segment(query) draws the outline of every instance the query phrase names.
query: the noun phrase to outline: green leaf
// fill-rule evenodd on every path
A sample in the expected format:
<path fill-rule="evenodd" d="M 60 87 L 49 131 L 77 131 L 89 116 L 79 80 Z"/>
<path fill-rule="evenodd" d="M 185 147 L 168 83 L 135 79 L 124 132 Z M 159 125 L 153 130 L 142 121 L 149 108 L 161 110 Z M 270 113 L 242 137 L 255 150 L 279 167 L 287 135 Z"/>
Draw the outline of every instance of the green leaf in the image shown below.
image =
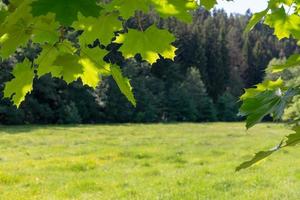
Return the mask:
<path fill-rule="evenodd" d="M 42 46 L 42 51 L 38 58 L 37 58 L 35 62 L 38 66 L 37 74 L 39 77 L 49 73 L 54 77 L 61 78 L 61 68 L 57 67 L 58 66 L 54 67 L 54 63 L 59 55 L 64 54 L 73 54 L 76 50 L 72 45 L 70 42 L 65 41 L 62 43 L 60 43 L 54 46 L 49 44 L 46 44 Z"/>
<path fill-rule="evenodd" d="M 83 73 L 83 69 L 81 64 L 79 62 L 79 57 L 75 55 L 69 53 L 65 53 L 57 56 L 57 57 L 53 64 L 53 68 L 58 68 L 55 70 L 59 71 L 59 77 L 66 81 L 68 84 L 78 79 L 79 75 Z"/>
<path fill-rule="evenodd" d="M 280 78 L 275 81 L 273 81 L 267 80 L 262 83 L 256 85 L 255 88 L 250 88 L 245 90 L 245 93 L 239 98 L 242 100 L 246 100 L 244 99 L 250 98 L 260 93 L 261 92 L 268 90 L 275 90 L 282 87 L 283 85 L 283 80 Z"/>
<path fill-rule="evenodd" d="M 100 75 L 107 75 L 111 73 L 110 69 L 110 65 L 103 60 L 103 59 L 108 52 L 106 50 L 98 48 L 91 49 L 89 48 L 85 48 L 81 50 L 81 58 L 80 56 L 79 62 L 83 67 L 83 73 L 79 76 L 84 84 L 85 84 L 93 88 L 95 88 L 99 85 L 100 79 Z"/>
<path fill-rule="evenodd" d="M 192 20 L 192 16 L 190 12 L 191 11 L 195 10 L 198 6 L 195 0 L 150 0 L 153 2 L 155 10 L 156 10 L 161 17 L 166 18 L 171 17 L 175 17 L 180 20 L 186 22 L 191 22 Z"/>
<path fill-rule="evenodd" d="M 277 39 L 289 38 L 291 34 L 296 38 L 300 38 L 300 28 L 299 30 L 300 22 L 300 17 L 296 14 L 288 15 L 283 7 L 280 8 L 270 14 L 268 14 L 265 20 L 265 24 L 266 24 L 271 27 L 274 28 L 274 34 L 279 38 Z"/>
<path fill-rule="evenodd" d="M 97 0 L 75 0 L 77 1 L 71 0 L 35 0 L 32 4 L 32 13 L 34 16 L 38 16 L 45 15 L 50 12 L 50 13 L 54 13 L 56 16 L 56 20 L 60 22 L 60 24 L 66 26 L 70 26 L 73 22 L 77 20 L 78 14 L 79 13 L 87 17 L 89 16 L 98 17 L 100 13 L 101 9 L 101 7 L 97 5 Z"/>
<path fill-rule="evenodd" d="M 8 98 L 12 98 L 13 103 L 18 107 L 20 106 L 21 102 L 25 100 L 25 98 L 26 94 L 32 91 L 33 80 L 34 76 L 34 70 L 30 61 L 25 59 L 23 63 L 18 63 L 14 68 L 12 73 L 15 78 L 10 81 L 5 83 L 4 93 L 4 97 Z"/>
<path fill-rule="evenodd" d="M 165 30 L 158 29 L 154 24 L 145 31 L 143 32 L 137 30 L 131 29 L 125 34 L 121 34 L 116 38 L 115 43 L 123 44 L 120 49 L 119 49 L 122 53 L 125 58 L 132 58 L 137 54 L 141 54 L 142 58 L 152 64 L 158 60 L 160 55 L 166 58 L 174 60 L 176 48 L 170 44 L 175 41 L 175 37 L 172 34 Z"/>
<path fill-rule="evenodd" d="M 236 171 L 240 171 L 240 170 L 248 168 L 261 161 L 265 159 L 271 155 L 275 152 L 276 152 L 276 148 L 272 149 L 274 150 L 265 151 L 261 151 L 255 154 L 255 156 L 250 160 L 243 163 L 236 168 Z"/>
<path fill-rule="evenodd" d="M 202 6 L 203 6 L 208 10 L 212 9 L 217 3 L 217 1 L 215 0 L 202 0 L 200 1 Z"/>
<path fill-rule="evenodd" d="M 48 73 L 51 73 L 53 77 L 62 78 L 68 83 L 70 83 L 78 79 L 78 75 L 83 73 L 82 65 L 79 64 L 79 58 L 78 56 L 74 54 L 75 50 L 69 42 L 65 41 L 64 43 L 58 44 L 60 45 L 54 47 L 50 45 L 45 45 L 43 50 L 36 62 L 39 66 L 38 67 L 38 73 L 37 71 L 38 76 L 41 76 Z"/>
<path fill-rule="evenodd" d="M 271 155 L 275 152 L 287 147 L 294 146 L 300 143 L 300 126 L 296 126 L 291 129 L 295 132 L 294 133 L 287 136 L 276 146 L 273 148 L 267 151 L 261 151 L 255 154 L 255 156 L 250 160 L 243 163 L 236 168 L 236 171 L 240 171 L 240 170 L 248 168 L 261 161 L 265 159 Z"/>
<path fill-rule="evenodd" d="M 7 10 L 7 9 L 6 5 L 2 2 L 0 0 L 0 25 L 4 22 L 9 13 Z"/>
<path fill-rule="evenodd" d="M 129 79 L 123 77 L 120 67 L 115 65 L 112 65 L 111 68 L 111 72 L 113 77 L 121 91 L 134 106 L 136 106 L 136 101 L 133 94 Z"/>
<path fill-rule="evenodd" d="M 239 113 L 240 116 L 247 116 L 246 121 L 246 125 L 247 129 L 251 128 L 253 126 L 258 123 L 267 115 L 271 114 L 276 106 L 278 105 L 280 101 L 280 97 L 276 95 L 276 91 L 265 91 L 251 98 L 248 98 L 244 100 Z"/>
<path fill-rule="evenodd" d="M 75 54 L 76 49 L 68 42 L 63 43 L 58 45 L 59 46 L 44 45 L 43 50 L 36 62 L 39 66 L 37 72 L 38 76 L 42 76 L 46 74 L 51 73 L 52 77 L 63 78 L 68 84 L 80 78 L 84 84 L 94 88 L 97 87 L 100 81 L 100 75 L 103 74 L 105 75 L 110 74 L 110 69 L 109 64 L 104 62 L 103 58 L 108 52 L 105 50 L 98 48 L 90 49 L 86 47 L 86 48 L 81 49 L 81 56 Z"/>
<path fill-rule="evenodd" d="M 101 16 L 97 18 L 91 17 L 85 17 L 79 14 L 78 21 L 74 22 L 72 26 L 76 29 L 84 31 L 82 35 L 79 38 L 79 39 L 81 46 L 85 46 L 92 43 L 97 39 L 100 39 L 101 43 L 105 45 L 111 44 L 112 38 L 115 36 L 114 33 L 115 32 L 123 29 L 122 22 L 118 19 L 118 15 L 115 11 L 114 13 L 110 13 L 102 15 Z"/>
<path fill-rule="evenodd" d="M 146 14 L 149 10 L 150 6 L 151 5 L 149 0 L 113 0 L 105 6 L 104 7 L 105 11 L 108 12 L 112 12 L 117 11 L 121 14 L 119 15 L 125 19 L 127 19 L 133 16 L 134 16 L 136 11 L 142 11 Z"/>
<path fill-rule="evenodd" d="M 0 55 L 5 58 L 6 58 L 16 51 L 16 48 L 26 44 L 30 38 L 31 37 L 32 29 L 31 25 L 33 20 L 30 11 L 29 1 L 24 0 L 20 5 L 20 6 L 16 8 L 14 12 L 7 16 L 4 22 L 1 26 L 0 33 Z"/>
<path fill-rule="evenodd" d="M 255 26 L 255 25 L 261 21 L 264 16 L 268 13 L 269 9 L 266 9 L 266 10 L 256 13 L 253 15 L 248 23 L 246 28 L 245 29 L 245 33 L 247 33 L 251 31 Z"/>
<path fill-rule="evenodd" d="M 262 120 L 266 116 L 270 114 L 274 116 L 272 117 L 276 120 L 280 119 L 283 113 L 286 106 L 299 91 L 296 89 L 290 89 L 284 92 L 281 87 L 273 88 L 269 87 L 264 89 L 265 85 L 258 85 L 258 88 L 249 89 L 241 98 L 243 103 L 240 109 L 239 115 L 246 116 L 246 126 L 248 130 L 250 128 Z M 273 83 L 275 82 L 270 82 Z"/>
<path fill-rule="evenodd" d="M 36 19 L 32 27 L 32 38 L 31 38 L 33 42 L 42 44 L 44 43 L 48 43 L 52 45 L 53 45 L 60 40 L 59 39 L 60 35 L 58 31 L 59 27 L 59 23 L 55 21 L 55 18 L 53 14 L 49 14 L 45 16 L 41 16 L 37 18 Z"/>
<path fill-rule="evenodd" d="M 296 132 L 285 137 L 287 138 L 287 139 L 285 143 L 284 147 L 293 146 L 295 146 L 299 144 L 300 142 L 300 126 L 294 126 L 292 130 Z"/>
<path fill-rule="evenodd" d="M 150 7 L 153 7 L 161 17 L 165 18 L 170 17 L 176 17 L 180 20 L 186 22 L 190 22 L 192 18 L 191 14 L 189 12 L 196 9 L 198 7 L 195 0 L 114 0 L 105 6 L 105 11 L 108 12 L 115 11 L 119 11 L 120 15 L 125 19 L 127 19 L 135 15 L 135 11 L 141 11 L 147 14 L 150 10 Z"/>
<path fill-rule="evenodd" d="M 289 57 L 285 63 L 281 65 L 275 65 L 271 66 L 271 72 L 275 73 L 280 72 L 286 69 L 293 67 L 299 66 L 300 64 L 300 54 L 293 54 L 293 55 Z"/>

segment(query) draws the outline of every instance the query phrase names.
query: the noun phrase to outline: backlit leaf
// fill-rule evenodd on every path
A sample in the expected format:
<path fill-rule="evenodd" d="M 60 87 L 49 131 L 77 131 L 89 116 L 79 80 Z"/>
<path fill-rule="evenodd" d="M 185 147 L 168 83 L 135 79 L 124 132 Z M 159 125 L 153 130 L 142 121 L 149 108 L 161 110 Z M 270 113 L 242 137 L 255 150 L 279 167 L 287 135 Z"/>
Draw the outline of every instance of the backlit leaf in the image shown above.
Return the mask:
<path fill-rule="evenodd" d="M 264 23 L 273 28 L 274 28 L 274 34 L 279 38 L 277 39 L 289 38 L 291 34 L 296 38 L 300 38 L 300 28 L 299 30 L 300 22 L 300 16 L 299 16 L 295 14 L 290 15 L 286 14 L 285 10 L 282 6 L 281 8 L 275 11 L 268 15 L 267 16 Z"/>
<path fill-rule="evenodd" d="M 25 100 L 25 97 L 27 93 L 31 92 L 33 83 L 34 74 L 34 70 L 30 61 L 26 60 L 22 63 L 18 63 L 14 68 L 12 73 L 15 78 L 5 84 L 4 93 L 4 97 L 8 98 L 12 98 L 13 103 L 18 107 L 20 106 L 21 102 Z"/>
<path fill-rule="evenodd" d="M 78 14 L 79 13 L 86 17 L 91 16 L 95 17 L 99 16 L 101 8 L 97 4 L 97 0 L 43 0 L 35 0 L 32 4 L 32 13 L 34 16 L 38 16 L 45 15 L 50 12 L 50 13 L 54 13 L 56 17 L 56 20 L 60 22 L 60 24 L 67 26 L 71 25 L 73 22 L 77 20 Z"/>
<path fill-rule="evenodd" d="M 300 54 L 295 54 L 291 56 L 290 56 L 284 64 L 280 65 L 275 65 L 271 66 L 271 70 L 273 73 L 280 72 L 286 69 L 293 67 L 295 67 L 300 65 Z"/>
<path fill-rule="evenodd" d="M 105 11 L 110 12 L 118 11 L 121 14 L 119 15 L 125 19 L 127 19 L 134 16 L 136 11 L 141 11 L 145 13 L 146 13 L 149 11 L 150 7 L 150 0 L 112 0 L 110 3 L 105 6 Z"/>
<path fill-rule="evenodd" d="M 106 75 L 110 74 L 110 65 L 103 60 L 104 56 L 108 53 L 107 51 L 99 48 L 89 49 L 91 48 L 84 48 L 86 49 L 82 49 L 81 56 L 79 60 L 79 62 L 83 67 L 83 73 L 79 76 L 84 84 L 85 84 L 93 88 L 96 88 L 99 84 L 101 75 Z"/>
<path fill-rule="evenodd" d="M 250 21 L 249 21 L 245 30 L 246 33 L 252 30 L 256 24 L 260 22 L 267 13 L 268 13 L 269 9 L 266 9 L 266 10 L 256 13 L 251 17 Z"/>
<path fill-rule="evenodd" d="M 60 34 L 59 33 L 59 23 L 55 21 L 54 15 L 52 14 L 48 14 L 47 16 L 43 16 L 37 17 L 33 25 L 32 26 L 32 38 L 31 38 L 33 42 L 42 44 L 47 42 L 48 43 L 53 45 L 54 44 L 59 41 Z"/>
<path fill-rule="evenodd" d="M 123 44 L 120 49 L 119 49 L 122 53 L 125 58 L 132 58 L 137 54 L 141 54 L 142 58 L 147 61 L 151 64 L 155 63 L 158 58 L 159 60 L 159 55 L 169 59 L 174 59 L 175 55 L 176 48 L 170 44 L 175 41 L 175 37 L 172 34 L 165 30 L 158 29 L 154 24 L 144 32 L 132 29 L 129 29 L 128 33 L 121 34 L 116 38 L 115 43 Z M 161 38 L 158 41 L 157 38 Z"/>
<path fill-rule="evenodd" d="M 282 115 L 287 104 L 291 101 L 293 97 L 300 92 L 296 89 L 290 89 L 286 91 L 279 85 L 277 85 L 277 82 L 280 82 L 280 78 L 279 81 L 271 82 L 267 82 L 263 84 L 259 84 L 256 88 L 248 89 L 245 93 L 241 98 L 243 101 L 243 103 L 240 109 L 239 115 L 246 116 L 246 128 L 250 128 L 261 121 L 264 117 L 271 114 L 275 120 L 280 119 Z"/>
<path fill-rule="evenodd" d="M 112 13 L 104 14 L 97 18 L 91 17 L 85 17 L 79 14 L 78 21 L 74 22 L 72 26 L 73 27 L 79 30 L 83 30 L 84 32 L 79 38 L 81 46 L 85 46 L 85 45 L 93 43 L 96 39 L 99 39 L 102 44 L 107 45 L 111 43 L 112 39 L 114 36 L 114 32 L 121 30 L 123 28 L 122 23 L 118 18 L 118 14 L 114 12 L 115 13 Z"/>
<path fill-rule="evenodd" d="M 37 74 L 39 77 L 49 73 L 54 77 L 61 78 L 61 68 L 57 67 L 58 66 L 54 67 L 54 63 L 57 58 L 60 54 L 68 53 L 73 54 L 75 51 L 74 47 L 70 43 L 66 41 L 62 43 L 55 46 L 48 44 L 43 45 L 42 47 L 43 49 L 41 53 L 35 62 L 38 66 Z"/>
<path fill-rule="evenodd" d="M 201 5 L 203 6 L 208 10 L 212 9 L 217 3 L 217 0 L 200 0 Z"/>
<path fill-rule="evenodd" d="M 132 91 L 132 87 L 131 87 L 129 79 L 123 77 L 120 67 L 115 65 L 112 65 L 111 68 L 111 72 L 113 77 L 121 91 L 134 106 L 136 106 L 136 101 Z"/>
<path fill-rule="evenodd" d="M 59 46 L 44 45 L 43 50 L 36 62 L 38 65 L 38 70 L 37 72 L 38 76 L 42 76 L 46 74 L 51 73 L 52 77 L 63 78 L 68 84 L 80 78 L 84 84 L 94 88 L 99 85 L 100 79 L 100 75 L 105 75 L 110 74 L 110 68 L 108 63 L 104 62 L 103 58 L 108 52 L 105 50 L 98 48 L 91 49 L 87 47 L 80 50 L 82 51 L 80 56 L 75 53 L 76 49 L 68 42 L 63 43 L 58 45 Z"/>
<path fill-rule="evenodd" d="M 30 8 L 29 3 L 30 1 L 25 0 L 21 3 L 19 7 L 17 7 L 15 11 L 7 17 L 1 26 L 0 33 L 0 55 L 5 58 L 6 58 L 10 55 L 15 52 L 17 48 L 21 46 L 26 44 L 30 38 L 32 33 L 32 26 L 31 28 L 33 18 L 32 17 L 30 13 Z"/>
<path fill-rule="evenodd" d="M 176 17 L 176 18 L 185 22 L 191 22 L 192 20 L 192 16 L 190 12 L 190 11 L 195 10 L 198 6 L 195 0 L 150 0 L 153 2 L 155 10 L 159 13 L 160 16 L 164 18 L 171 17 Z"/>

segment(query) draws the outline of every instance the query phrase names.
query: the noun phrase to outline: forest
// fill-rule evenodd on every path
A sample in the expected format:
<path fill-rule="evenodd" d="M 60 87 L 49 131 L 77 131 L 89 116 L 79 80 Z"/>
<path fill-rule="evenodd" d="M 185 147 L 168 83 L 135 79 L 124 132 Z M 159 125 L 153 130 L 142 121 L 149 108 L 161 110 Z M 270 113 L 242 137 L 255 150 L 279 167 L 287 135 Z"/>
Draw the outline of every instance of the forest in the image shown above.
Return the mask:
<path fill-rule="evenodd" d="M 70 84 L 56 78 L 52 78 L 50 74 L 34 79 L 33 91 L 29 94 L 19 108 L 12 104 L 9 99 L 0 97 L 0 124 L 57 124 L 96 123 L 123 123 L 130 122 L 143 123 L 166 122 L 201 122 L 224 121 L 239 121 L 243 119 L 238 116 L 238 109 L 240 105 L 239 98 L 243 92 L 243 88 L 248 88 L 263 81 L 266 77 L 265 70 L 272 59 L 284 59 L 290 55 L 299 51 L 294 40 L 277 40 L 272 29 L 261 23 L 257 24 L 251 32 L 244 34 L 244 30 L 252 14 L 250 10 L 243 15 L 237 14 L 228 14 L 221 10 L 214 10 L 210 12 L 200 8 L 193 12 L 193 21 L 189 24 L 183 23 L 174 18 L 163 20 L 159 19 L 155 14 L 141 14 L 142 27 L 147 27 L 154 21 L 158 21 L 159 26 L 166 28 L 175 35 L 177 39 L 174 45 L 177 49 L 174 61 L 167 59 L 161 58 L 152 66 L 146 62 L 142 61 L 141 57 L 137 55 L 134 59 L 124 60 L 117 51 L 118 45 L 113 43 L 108 47 L 113 52 L 105 58 L 120 65 L 125 75 L 130 78 L 137 104 L 136 108 L 130 104 L 124 95 L 120 93 L 117 84 L 109 77 L 104 77 L 96 90 L 83 85 L 80 79 Z M 19 49 L 11 58 L 0 61 L 0 72 L 1 91 L 3 91 L 4 83 L 12 79 L 11 71 L 15 63 L 27 57 L 35 58 L 39 53 L 39 45 L 30 42 L 26 48 Z M 138 23 L 135 16 L 126 22 L 126 27 L 136 27 Z M 70 31 L 70 40 L 76 40 L 79 33 Z M 93 46 L 102 45 L 97 40 Z"/>

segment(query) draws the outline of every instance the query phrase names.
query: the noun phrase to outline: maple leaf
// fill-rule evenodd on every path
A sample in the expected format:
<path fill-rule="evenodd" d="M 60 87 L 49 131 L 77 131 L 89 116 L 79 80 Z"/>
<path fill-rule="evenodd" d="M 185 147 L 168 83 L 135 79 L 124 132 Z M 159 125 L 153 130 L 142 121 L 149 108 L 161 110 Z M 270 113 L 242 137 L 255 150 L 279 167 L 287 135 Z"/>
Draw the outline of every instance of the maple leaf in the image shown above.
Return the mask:
<path fill-rule="evenodd" d="M 149 0 L 113 0 L 108 4 L 104 6 L 106 12 L 118 11 L 123 18 L 126 19 L 130 18 L 130 17 L 134 16 L 135 12 L 137 11 L 141 11 L 145 13 L 147 13 L 149 10 L 151 4 Z"/>
<path fill-rule="evenodd" d="M 1 1 L 0 2 L 0 24 L 2 24 L 5 20 L 8 15 L 9 14 L 7 10 L 7 6 Z"/>
<path fill-rule="evenodd" d="M 194 1 L 196 0 L 151 0 L 153 3 L 155 9 L 159 14 L 160 16 L 164 18 L 171 17 L 176 17 L 176 18 L 185 22 L 191 22 L 192 20 L 192 16 L 190 13 L 190 11 L 194 10 L 198 7 L 196 2 Z"/>
<path fill-rule="evenodd" d="M 260 84 L 256 85 L 256 88 L 251 88 L 246 90 L 244 95 L 240 96 L 243 103 L 240 109 L 239 115 L 246 116 L 246 125 L 247 129 L 250 128 L 261 121 L 267 115 L 271 114 L 274 120 L 277 120 L 281 118 L 283 113 L 286 106 L 298 92 L 298 90 L 292 88 L 287 90 L 284 89 L 282 79 L 279 79 L 275 81 L 266 81 Z"/>
<path fill-rule="evenodd" d="M 271 72 L 274 73 L 280 72 L 284 70 L 292 67 L 296 67 L 300 65 L 300 54 L 294 54 L 292 55 L 288 58 L 284 64 L 281 64 L 270 66 Z"/>
<path fill-rule="evenodd" d="M 108 53 L 106 50 L 98 48 L 91 49 L 89 48 L 84 48 L 82 49 L 81 50 L 81 55 L 79 61 L 79 62 L 83 67 L 83 72 L 80 76 L 81 79 L 83 83 L 93 88 L 96 88 L 99 84 L 101 75 L 106 75 L 104 76 L 110 75 L 110 64 L 105 62 L 103 59 Z"/>
<path fill-rule="evenodd" d="M 104 56 L 108 53 L 107 51 L 99 48 L 90 49 L 88 47 L 81 49 L 81 56 L 75 54 L 76 49 L 68 42 L 64 41 L 65 42 L 55 47 L 50 45 L 44 45 L 43 50 L 41 54 L 36 61 L 38 65 L 37 75 L 42 76 L 49 73 L 54 77 L 61 78 L 68 83 L 70 83 L 80 78 L 84 84 L 94 88 L 99 84 L 101 74 L 107 75 L 110 71 L 109 64 L 103 60 Z"/>
<path fill-rule="evenodd" d="M 25 98 L 26 94 L 33 90 L 33 86 L 32 88 L 34 75 L 34 70 L 30 61 L 25 59 L 23 63 L 18 63 L 14 68 L 12 73 L 15 78 L 10 81 L 5 83 L 4 93 L 4 97 L 8 98 L 12 98 L 13 103 L 18 107 L 20 106 L 21 102 L 25 100 Z"/>
<path fill-rule="evenodd" d="M 290 37 L 291 33 L 295 38 L 300 38 L 300 29 L 299 31 L 300 23 L 300 18 L 298 15 L 294 14 L 290 15 L 286 14 L 285 9 L 282 7 L 266 16 L 265 23 L 269 26 L 274 28 L 274 34 L 280 39 L 286 38 Z"/>
<path fill-rule="evenodd" d="M 252 30 L 256 24 L 260 22 L 264 16 L 268 13 L 269 9 L 269 8 L 266 9 L 260 12 L 256 13 L 253 15 L 248 23 L 246 29 L 245 27 L 245 31 L 246 33 Z"/>
<path fill-rule="evenodd" d="M 122 23 L 118 18 L 118 14 L 114 12 L 114 13 L 103 14 L 97 18 L 91 17 L 85 17 L 80 14 L 78 18 L 78 21 L 75 21 L 72 26 L 76 29 L 82 30 L 84 31 L 80 37 L 79 38 L 79 39 L 81 46 L 85 46 L 85 45 L 93 43 L 96 39 L 100 39 L 101 43 L 105 45 L 107 45 L 111 43 L 112 39 L 114 36 L 114 32 L 121 30 L 123 28 Z"/>
<path fill-rule="evenodd" d="M 53 45 L 54 44 L 59 41 L 60 34 L 58 33 L 59 23 L 55 21 L 55 17 L 54 14 L 49 13 L 49 14 L 45 16 L 41 16 L 37 18 L 32 26 L 32 38 L 31 38 L 33 42 L 42 44 L 47 42 L 48 43 Z"/>
<path fill-rule="evenodd" d="M 136 106 L 136 101 L 132 91 L 132 87 L 128 78 L 123 77 L 120 67 L 115 65 L 112 65 L 111 68 L 112 75 L 117 84 L 121 91 L 134 106 Z"/>
<path fill-rule="evenodd" d="M 202 6 L 203 6 L 208 10 L 212 9 L 217 3 L 217 0 L 202 0 L 200 1 Z"/>
<path fill-rule="evenodd" d="M 101 7 L 97 5 L 97 0 L 75 0 L 77 1 L 71 0 L 36 0 L 31 4 L 32 6 L 32 12 L 33 16 L 37 16 L 44 15 L 50 12 L 50 13 L 54 13 L 56 16 L 56 20 L 60 22 L 60 24 L 66 26 L 70 26 L 73 22 L 77 20 L 78 14 L 79 13 L 80 13 L 85 16 L 91 16 L 95 17 L 99 16 L 101 8 Z"/>
<path fill-rule="evenodd" d="M 159 54 L 165 58 L 174 59 L 175 55 L 176 48 L 170 44 L 175 41 L 175 37 L 171 33 L 166 30 L 159 29 L 154 25 L 153 25 L 143 32 L 133 29 L 129 29 L 128 33 L 124 34 L 121 34 L 116 38 L 115 43 L 123 44 L 122 45 L 119 50 L 120 50 L 125 58 L 133 58 L 136 54 L 140 54 L 145 60 L 152 64 L 159 58 Z"/>
<path fill-rule="evenodd" d="M 1 25 L 0 34 L 0 55 L 5 58 L 6 58 L 16 51 L 16 48 L 26 44 L 30 38 L 32 33 L 32 29 L 31 25 L 33 19 L 30 13 L 30 7 L 29 5 L 30 1 L 25 0 L 16 8 L 14 12 L 7 16 L 4 21 Z"/>
<path fill-rule="evenodd" d="M 61 74 L 60 73 L 61 69 L 58 67 L 52 67 L 55 65 L 53 64 L 59 55 L 64 54 L 73 54 L 76 50 L 69 41 L 65 41 L 62 43 L 60 43 L 54 46 L 49 44 L 42 45 L 42 51 L 39 56 L 35 61 L 35 63 L 39 65 L 38 66 L 37 74 L 39 77 L 49 73 L 54 77 L 61 78 Z"/>

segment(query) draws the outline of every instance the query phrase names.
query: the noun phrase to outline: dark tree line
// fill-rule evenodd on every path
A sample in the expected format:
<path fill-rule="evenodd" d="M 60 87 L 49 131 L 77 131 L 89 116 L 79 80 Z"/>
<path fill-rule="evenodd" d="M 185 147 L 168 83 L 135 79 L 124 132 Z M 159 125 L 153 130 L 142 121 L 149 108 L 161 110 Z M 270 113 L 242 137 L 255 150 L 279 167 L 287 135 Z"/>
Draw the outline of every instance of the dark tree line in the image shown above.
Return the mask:
<path fill-rule="evenodd" d="M 194 15 L 193 23 L 186 25 L 174 19 L 164 20 L 157 19 L 156 15 L 139 16 L 145 28 L 154 22 L 162 27 L 166 27 L 178 37 L 175 45 L 178 49 L 175 61 L 161 59 L 152 66 L 142 61 L 138 55 L 135 59 L 125 61 L 117 51 L 108 56 L 111 61 L 121 63 L 123 67 L 124 74 L 129 77 L 134 88 L 134 92 L 138 103 L 135 109 L 120 92 L 114 81 L 110 78 L 104 78 L 100 85 L 95 91 L 81 84 L 80 80 L 69 85 L 58 79 L 54 79 L 49 75 L 34 80 L 34 90 L 26 98 L 19 109 L 13 106 L 8 99 L 2 99 L 3 93 L 0 97 L 0 124 L 22 124 L 26 123 L 41 124 L 55 123 L 59 124 L 70 123 L 104 123 L 111 122 L 115 123 L 130 122 L 164 122 L 187 121 L 196 122 L 219 121 L 234 121 L 241 120 L 237 117 L 238 107 L 238 97 L 243 93 L 243 88 L 248 87 L 260 82 L 264 77 L 264 70 L 272 58 L 276 57 L 283 58 L 298 50 L 294 41 L 288 40 L 278 41 L 272 34 L 272 30 L 259 23 L 252 32 L 244 35 L 243 31 L 251 15 L 250 11 L 243 15 L 227 15 L 223 10 L 216 10 L 211 13 L 200 9 L 192 15 Z M 34 58 L 38 52 L 38 48 L 32 43 L 26 48 L 19 51 L 14 58 L 4 61 L 0 61 L 1 76 L 0 74 L 1 90 L 3 90 L 4 82 L 12 78 L 9 73 L 16 62 L 25 56 Z M 133 18 L 127 22 L 126 27 L 137 27 L 137 18 Z M 116 46 L 111 44 L 108 48 L 115 50 Z"/>

